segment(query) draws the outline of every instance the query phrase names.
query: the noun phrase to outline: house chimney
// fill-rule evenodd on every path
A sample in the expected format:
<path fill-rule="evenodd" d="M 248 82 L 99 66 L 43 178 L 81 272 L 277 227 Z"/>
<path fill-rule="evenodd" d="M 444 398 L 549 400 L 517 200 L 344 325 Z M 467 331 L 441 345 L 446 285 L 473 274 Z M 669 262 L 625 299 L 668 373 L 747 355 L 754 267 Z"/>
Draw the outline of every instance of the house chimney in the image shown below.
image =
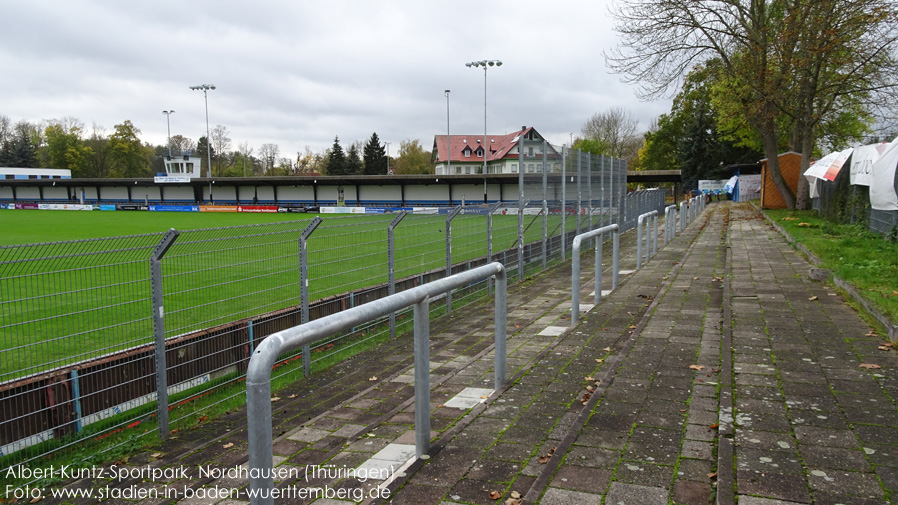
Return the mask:
<path fill-rule="evenodd" d="M 522 132 L 526 130 L 526 126 L 524 126 L 526 125 L 522 126 L 521 130 Z"/>

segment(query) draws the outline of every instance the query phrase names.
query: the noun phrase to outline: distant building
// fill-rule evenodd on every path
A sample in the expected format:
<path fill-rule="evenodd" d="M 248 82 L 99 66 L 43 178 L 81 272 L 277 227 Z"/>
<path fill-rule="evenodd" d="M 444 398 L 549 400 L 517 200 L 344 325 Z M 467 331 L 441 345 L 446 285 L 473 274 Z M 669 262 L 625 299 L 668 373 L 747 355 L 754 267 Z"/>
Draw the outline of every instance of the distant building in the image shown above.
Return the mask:
<path fill-rule="evenodd" d="M 547 151 L 546 156 L 548 172 L 561 172 L 561 157 L 554 147 L 544 141 L 544 139 L 533 127 L 525 127 L 508 135 L 486 135 L 488 153 L 486 160 L 488 174 L 517 174 L 522 163 L 520 149 L 524 149 L 523 169 L 525 173 L 542 173 L 543 148 L 545 144 Z M 484 156 L 483 135 L 434 135 L 433 159 L 435 175 L 464 175 L 479 174 L 483 173 Z"/>
<path fill-rule="evenodd" d="M 170 176 L 194 178 L 201 177 L 201 158 L 193 156 L 189 153 L 186 154 L 170 156 L 166 155 L 164 159 L 166 174 L 158 174 L 162 176 Z"/>
<path fill-rule="evenodd" d="M 71 179 L 71 170 L 65 169 L 33 168 L 0 167 L 0 179 L 9 179 L 13 180 L 20 179 Z"/>

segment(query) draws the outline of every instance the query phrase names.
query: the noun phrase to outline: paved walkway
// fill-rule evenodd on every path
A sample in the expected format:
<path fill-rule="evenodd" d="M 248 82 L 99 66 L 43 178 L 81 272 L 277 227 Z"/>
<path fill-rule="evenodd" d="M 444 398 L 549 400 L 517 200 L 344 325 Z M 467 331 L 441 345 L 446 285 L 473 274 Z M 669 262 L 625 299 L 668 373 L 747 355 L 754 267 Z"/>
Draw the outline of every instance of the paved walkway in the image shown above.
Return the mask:
<path fill-rule="evenodd" d="M 879 504 L 898 503 L 898 359 L 893 351 L 880 351 L 881 341 L 829 286 L 808 279 L 808 266 L 751 206 L 723 203 L 710 205 L 700 218 L 572 327 L 570 317 L 570 267 L 562 266 L 513 288 L 509 295 L 508 383 L 492 391 L 492 304 L 483 302 L 431 327 L 432 449 L 429 459 L 403 464 L 414 452 L 414 413 L 410 339 L 398 339 L 279 393 L 274 415 L 276 464 L 290 475 L 276 483 L 285 496 L 275 503 L 308 503 L 315 500 L 300 494 L 314 488 L 329 494 L 315 503 L 330 505 L 357 502 L 428 504 L 474 503 L 617 504 Z M 185 433 L 155 451 L 130 458 L 128 466 L 187 468 L 187 478 L 77 481 L 70 488 L 154 489 L 160 497 L 138 503 L 246 503 L 245 478 L 228 474 L 247 462 L 244 410 Z M 635 268 L 633 233 L 622 239 L 623 269 Z M 591 272 L 584 260 L 582 302 L 592 301 Z M 358 468 L 387 479 L 346 476 L 348 469 Z M 199 475 L 198 467 L 224 470 L 226 475 Z M 373 494 L 390 498 L 368 500 Z"/>

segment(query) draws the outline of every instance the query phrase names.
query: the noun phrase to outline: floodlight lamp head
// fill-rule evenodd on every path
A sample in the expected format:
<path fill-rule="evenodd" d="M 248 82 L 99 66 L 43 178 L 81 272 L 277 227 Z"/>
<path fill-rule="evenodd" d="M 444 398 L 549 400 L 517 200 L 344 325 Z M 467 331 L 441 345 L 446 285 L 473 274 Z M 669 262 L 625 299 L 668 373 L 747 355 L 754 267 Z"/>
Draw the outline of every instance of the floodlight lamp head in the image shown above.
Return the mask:
<path fill-rule="evenodd" d="M 496 66 L 501 66 L 503 64 L 500 60 L 496 60 Z"/>
<path fill-rule="evenodd" d="M 488 64 L 489 66 L 493 66 L 495 65 L 495 61 L 490 60 L 489 62 L 488 60 Z"/>
<path fill-rule="evenodd" d="M 474 64 L 470 62 L 466 63 L 465 66 L 469 68 L 473 66 L 474 66 Z"/>

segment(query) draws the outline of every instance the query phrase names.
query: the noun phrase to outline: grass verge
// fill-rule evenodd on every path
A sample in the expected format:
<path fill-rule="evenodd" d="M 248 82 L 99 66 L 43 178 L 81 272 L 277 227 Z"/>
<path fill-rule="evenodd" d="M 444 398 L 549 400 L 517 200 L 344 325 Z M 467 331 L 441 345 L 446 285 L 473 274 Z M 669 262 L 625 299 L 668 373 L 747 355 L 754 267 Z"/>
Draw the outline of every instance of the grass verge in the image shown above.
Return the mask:
<path fill-rule="evenodd" d="M 781 226 L 799 243 L 821 260 L 820 267 L 829 270 L 835 275 L 855 287 L 861 295 L 892 321 L 898 321 L 898 243 L 889 241 L 882 236 L 869 231 L 864 225 L 848 225 L 833 223 L 817 216 L 817 211 L 763 210 L 770 218 Z"/>

